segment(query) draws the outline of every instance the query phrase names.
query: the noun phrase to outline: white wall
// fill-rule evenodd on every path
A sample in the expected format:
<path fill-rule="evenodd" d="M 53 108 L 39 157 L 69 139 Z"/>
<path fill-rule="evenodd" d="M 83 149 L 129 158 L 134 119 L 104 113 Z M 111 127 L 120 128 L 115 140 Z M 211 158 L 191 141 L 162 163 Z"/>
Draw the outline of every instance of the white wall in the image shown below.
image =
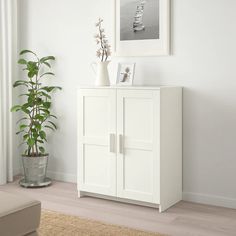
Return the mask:
<path fill-rule="evenodd" d="M 207 203 L 236 207 L 236 97 L 236 30 L 235 26 L 236 18 L 236 0 L 172 0 L 172 55 L 165 57 L 123 58 L 114 59 L 111 68 L 111 79 L 115 78 L 116 73 L 115 69 L 117 61 L 132 61 L 137 62 L 135 83 L 149 85 L 180 85 L 184 87 L 184 191 L 184 198 Z M 50 152 L 51 156 L 49 169 L 52 176 L 69 181 L 76 181 L 76 88 L 82 84 L 93 84 L 94 80 L 93 73 L 90 68 L 90 63 L 95 60 L 95 45 L 93 37 L 95 30 L 94 23 L 100 15 L 105 21 L 105 27 L 111 37 L 112 29 L 111 18 L 113 13 L 111 0 L 20 0 L 20 49 L 28 48 L 36 51 L 42 56 L 49 54 L 56 55 L 57 61 L 54 66 L 58 78 L 54 81 L 65 89 L 56 95 L 55 109 L 60 118 L 60 130 L 50 138 Z"/>

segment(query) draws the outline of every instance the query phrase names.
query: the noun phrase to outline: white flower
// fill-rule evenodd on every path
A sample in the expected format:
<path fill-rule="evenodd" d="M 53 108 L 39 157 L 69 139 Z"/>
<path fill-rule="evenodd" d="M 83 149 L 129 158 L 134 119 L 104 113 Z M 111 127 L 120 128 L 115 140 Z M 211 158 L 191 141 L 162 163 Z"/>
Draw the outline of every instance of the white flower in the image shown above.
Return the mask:
<path fill-rule="evenodd" d="M 96 28 L 97 27 L 100 26 L 103 21 L 101 18 L 99 18 L 97 23 L 95 23 Z"/>
<path fill-rule="evenodd" d="M 98 28 L 98 34 L 96 34 L 94 35 L 96 43 L 96 44 L 100 46 L 98 46 L 98 50 L 96 52 L 96 56 L 102 61 L 106 61 L 111 54 L 111 49 L 110 51 L 111 46 L 108 44 L 108 40 L 106 39 L 105 30 L 102 26 L 103 19 L 99 18 L 97 23 L 96 22 L 95 26 L 100 28 Z M 100 44 L 102 45 L 99 45 Z"/>
<path fill-rule="evenodd" d="M 111 56 L 111 51 L 109 50 L 107 50 L 107 56 Z"/>
<path fill-rule="evenodd" d="M 96 53 L 97 57 L 100 57 L 102 53 L 101 52 L 99 49 Z"/>

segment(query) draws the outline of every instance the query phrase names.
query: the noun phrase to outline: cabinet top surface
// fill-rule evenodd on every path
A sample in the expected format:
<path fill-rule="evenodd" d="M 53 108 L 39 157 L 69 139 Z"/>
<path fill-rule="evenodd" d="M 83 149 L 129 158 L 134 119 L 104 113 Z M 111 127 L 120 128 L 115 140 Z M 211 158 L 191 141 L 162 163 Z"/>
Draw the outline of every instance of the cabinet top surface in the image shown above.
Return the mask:
<path fill-rule="evenodd" d="M 143 89 L 148 90 L 158 90 L 168 88 L 183 88 L 179 86 L 116 86 L 110 85 L 112 86 L 79 86 L 78 90 L 79 89 L 126 89 L 139 90 Z"/>

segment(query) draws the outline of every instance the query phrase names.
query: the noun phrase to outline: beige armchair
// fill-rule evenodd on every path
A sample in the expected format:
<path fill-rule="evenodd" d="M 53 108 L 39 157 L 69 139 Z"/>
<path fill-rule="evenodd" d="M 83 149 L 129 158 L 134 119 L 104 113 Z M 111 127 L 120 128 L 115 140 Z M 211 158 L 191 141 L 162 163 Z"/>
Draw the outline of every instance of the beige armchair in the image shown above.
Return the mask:
<path fill-rule="evenodd" d="M 21 236 L 25 235 L 30 236 L 37 236 L 37 231 L 36 231 L 40 224 L 41 204 L 39 201 L 23 196 L 8 193 L 0 191 L 0 236 Z"/>

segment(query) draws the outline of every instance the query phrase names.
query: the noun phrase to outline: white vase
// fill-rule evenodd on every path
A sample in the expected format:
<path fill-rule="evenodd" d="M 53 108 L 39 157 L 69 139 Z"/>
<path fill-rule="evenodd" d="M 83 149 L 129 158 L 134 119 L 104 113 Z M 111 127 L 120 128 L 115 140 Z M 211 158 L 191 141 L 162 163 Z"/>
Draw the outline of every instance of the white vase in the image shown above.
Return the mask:
<path fill-rule="evenodd" d="M 101 62 L 93 63 L 91 64 L 94 71 L 96 75 L 95 86 L 110 86 L 110 82 L 109 78 L 108 69 L 107 70 L 108 64 L 111 62 L 109 61 L 104 61 L 106 62 Z M 96 65 L 97 67 L 97 69 L 94 68 L 93 65 Z"/>

